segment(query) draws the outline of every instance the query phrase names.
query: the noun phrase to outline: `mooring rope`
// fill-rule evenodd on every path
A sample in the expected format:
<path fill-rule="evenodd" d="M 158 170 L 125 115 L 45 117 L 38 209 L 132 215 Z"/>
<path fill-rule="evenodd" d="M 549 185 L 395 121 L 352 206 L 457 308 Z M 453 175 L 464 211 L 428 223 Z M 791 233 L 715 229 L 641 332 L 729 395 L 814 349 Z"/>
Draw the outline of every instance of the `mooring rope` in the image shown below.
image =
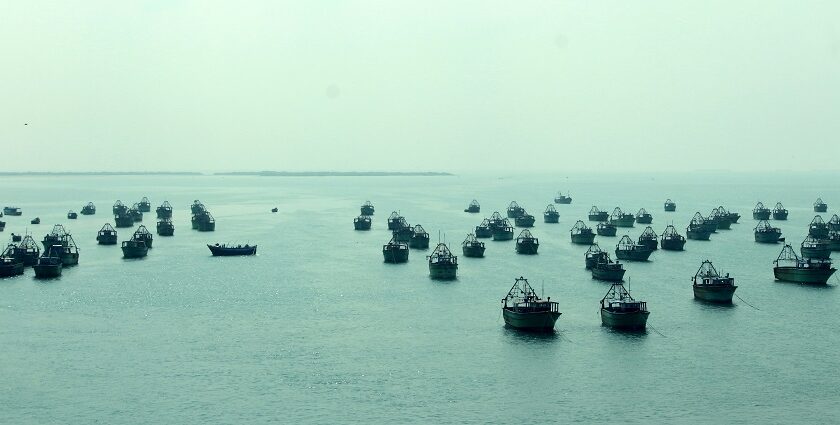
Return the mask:
<path fill-rule="evenodd" d="M 652 326 L 650 325 L 646 325 L 646 326 L 654 331 L 661 336 L 667 338 L 667 336 L 666 336 L 662 333 Z"/>
<path fill-rule="evenodd" d="M 751 304 L 738 295 L 736 294 L 732 294 L 747 305 L 755 309 L 760 311 L 760 308 L 757 307 Z"/>

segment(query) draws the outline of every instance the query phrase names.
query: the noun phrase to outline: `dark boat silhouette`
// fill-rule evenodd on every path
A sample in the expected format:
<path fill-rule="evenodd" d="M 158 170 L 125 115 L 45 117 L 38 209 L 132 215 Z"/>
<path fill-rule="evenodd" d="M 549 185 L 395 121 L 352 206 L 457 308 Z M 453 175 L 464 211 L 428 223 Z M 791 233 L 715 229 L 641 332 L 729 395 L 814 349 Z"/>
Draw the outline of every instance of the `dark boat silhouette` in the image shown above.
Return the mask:
<path fill-rule="evenodd" d="M 255 255 L 257 251 L 257 245 L 230 245 L 217 243 L 212 245 L 210 244 L 207 245 L 213 256 L 242 256 Z"/>

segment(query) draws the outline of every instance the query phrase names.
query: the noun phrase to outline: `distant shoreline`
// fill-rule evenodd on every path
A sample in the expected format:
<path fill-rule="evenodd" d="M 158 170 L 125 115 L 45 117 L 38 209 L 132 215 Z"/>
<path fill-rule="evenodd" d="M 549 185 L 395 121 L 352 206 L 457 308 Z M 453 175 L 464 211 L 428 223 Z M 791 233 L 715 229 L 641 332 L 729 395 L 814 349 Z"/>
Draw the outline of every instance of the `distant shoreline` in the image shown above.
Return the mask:
<path fill-rule="evenodd" d="M 197 172 L 0 172 L 0 176 L 133 176 L 156 175 L 175 175 L 188 176 L 203 175 L 203 173 Z"/>
<path fill-rule="evenodd" d="M 375 177 L 382 176 L 453 176 L 454 174 L 443 172 L 332 172 L 328 171 L 324 172 L 288 172 L 270 171 L 248 172 L 222 172 L 212 173 L 190 172 L 43 172 L 37 171 L 35 172 L 0 172 L 0 176 L 204 176 L 208 175 L 213 176 L 242 176 L 295 177 L 324 177 L 335 176 L 344 177 L 371 176 Z"/>

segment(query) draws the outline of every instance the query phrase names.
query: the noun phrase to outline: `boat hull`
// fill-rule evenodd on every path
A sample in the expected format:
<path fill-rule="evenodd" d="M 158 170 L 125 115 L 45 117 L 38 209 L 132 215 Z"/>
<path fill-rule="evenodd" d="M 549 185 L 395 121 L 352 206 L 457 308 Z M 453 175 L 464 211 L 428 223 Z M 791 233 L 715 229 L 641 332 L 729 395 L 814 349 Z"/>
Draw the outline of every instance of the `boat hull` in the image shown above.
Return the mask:
<path fill-rule="evenodd" d="M 731 229 L 731 225 L 732 223 L 730 219 L 726 218 L 719 218 L 717 221 L 716 229 L 719 230 L 729 230 Z"/>
<path fill-rule="evenodd" d="M 559 223 L 559 214 L 544 214 L 544 222 L 547 223 Z"/>
<path fill-rule="evenodd" d="M 771 213 L 768 209 L 768 211 L 765 211 L 753 212 L 753 218 L 756 220 L 767 220 L 771 217 Z"/>
<path fill-rule="evenodd" d="M 210 232 L 215 231 L 215 222 L 199 222 L 197 228 L 198 231 L 203 232 Z"/>
<path fill-rule="evenodd" d="M 664 207 L 664 211 L 667 212 L 675 212 L 676 210 L 676 205 L 665 205 Z"/>
<path fill-rule="evenodd" d="M 484 253 L 486 248 L 483 246 L 463 246 L 462 249 L 463 255 L 466 257 L 476 258 L 480 258 L 484 257 Z"/>
<path fill-rule="evenodd" d="M 79 256 L 78 252 L 72 253 L 74 252 L 66 252 L 68 253 L 63 253 L 61 257 L 62 264 L 64 267 L 78 265 L 79 261 Z"/>
<path fill-rule="evenodd" d="M 646 216 L 642 216 L 636 217 L 635 222 L 639 224 L 651 224 L 652 222 L 652 216 L 648 215 Z"/>
<path fill-rule="evenodd" d="M 59 262 L 59 264 L 37 264 L 33 266 L 36 278 L 55 278 L 61 276 L 62 272 L 62 266 Z"/>
<path fill-rule="evenodd" d="M 529 255 L 536 255 L 538 251 L 539 245 L 532 243 L 516 243 L 516 251 L 518 254 Z"/>
<path fill-rule="evenodd" d="M 597 235 L 602 236 L 612 237 L 616 236 L 617 232 L 617 228 L 615 227 L 611 227 L 603 228 L 605 227 L 600 227 L 596 229 Z"/>
<path fill-rule="evenodd" d="M 711 232 L 704 229 L 700 230 L 688 230 L 686 235 L 688 239 L 706 241 L 710 241 Z"/>
<path fill-rule="evenodd" d="M 534 217 L 530 216 L 522 216 L 515 218 L 514 221 L 516 227 L 533 227 L 535 221 Z"/>
<path fill-rule="evenodd" d="M 512 240 L 514 236 L 513 232 L 512 231 L 510 232 L 493 232 L 493 236 L 492 237 L 494 241 L 501 241 Z"/>
<path fill-rule="evenodd" d="M 557 204 L 571 204 L 572 200 L 572 198 L 568 197 L 557 197 L 559 198 L 555 198 L 554 202 Z"/>
<path fill-rule="evenodd" d="M 729 218 L 732 224 L 737 224 L 741 216 L 737 213 L 731 213 L 730 211 Z"/>
<path fill-rule="evenodd" d="M 385 263 L 404 263 L 408 261 L 409 253 L 409 249 L 383 249 L 383 255 Z"/>
<path fill-rule="evenodd" d="M 148 248 L 144 246 L 125 246 L 121 248 L 123 253 L 123 258 L 139 258 L 146 257 L 148 253 Z"/>
<path fill-rule="evenodd" d="M 374 215 L 374 211 L 375 211 L 374 207 L 370 206 L 362 206 L 360 209 L 361 215 L 369 216 Z"/>
<path fill-rule="evenodd" d="M 825 244 L 825 248 L 819 248 L 801 247 L 800 252 L 801 256 L 805 258 L 820 259 L 829 259 L 831 254 L 831 250 L 829 246 Z"/>
<path fill-rule="evenodd" d="M 118 235 L 115 234 L 111 235 L 98 235 L 96 239 L 99 245 L 116 245 L 117 243 L 117 236 Z"/>
<path fill-rule="evenodd" d="M 734 293 L 738 286 L 730 285 L 713 285 L 693 285 L 694 298 L 713 303 L 731 304 Z"/>
<path fill-rule="evenodd" d="M 658 239 L 643 239 L 639 241 L 639 244 L 644 246 L 648 248 L 649 250 L 654 251 L 659 249 L 659 244 Z"/>
<path fill-rule="evenodd" d="M 648 250 L 622 250 L 616 249 L 615 252 L 617 259 L 629 261 L 647 261 L 653 252 L 654 251 Z"/>
<path fill-rule="evenodd" d="M 429 264 L 429 271 L 431 279 L 440 280 L 452 280 L 456 279 L 458 267 L 457 264 Z"/>
<path fill-rule="evenodd" d="M 590 245 L 594 242 L 595 234 L 571 234 L 571 242 L 575 244 L 586 245 Z"/>
<path fill-rule="evenodd" d="M 165 226 L 167 227 L 157 227 L 157 234 L 160 236 L 174 236 L 174 227 L 170 226 Z"/>
<path fill-rule="evenodd" d="M 371 221 L 367 220 L 358 220 L 354 221 L 354 229 L 360 231 L 366 231 L 371 229 Z"/>
<path fill-rule="evenodd" d="M 788 213 L 786 212 L 773 212 L 772 216 L 774 220 L 787 220 L 788 216 Z"/>
<path fill-rule="evenodd" d="M 408 243 L 410 248 L 415 249 L 429 249 L 429 238 L 427 235 L 424 237 L 411 237 Z"/>
<path fill-rule="evenodd" d="M 213 256 L 245 256 L 256 255 L 257 251 L 257 246 L 241 247 L 224 247 L 211 245 L 207 245 Z"/>
<path fill-rule="evenodd" d="M 562 313 L 549 311 L 543 312 L 538 312 L 522 313 L 513 311 L 506 309 L 502 309 L 503 317 L 507 326 L 521 330 L 538 331 L 550 331 L 554 329 L 555 323 Z"/>
<path fill-rule="evenodd" d="M 621 282 L 626 271 L 627 270 L 621 269 L 604 269 L 595 267 L 591 269 L 592 277 L 598 280 L 613 282 Z"/>
<path fill-rule="evenodd" d="M 19 275 L 23 275 L 25 267 L 22 261 L 17 262 L 0 264 L 0 278 L 5 277 L 10 277 Z"/>
<path fill-rule="evenodd" d="M 621 330 L 645 330 L 647 320 L 650 313 L 648 311 L 626 312 L 613 312 L 605 309 L 601 309 L 601 313 L 602 325 Z"/>
<path fill-rule="evenodd" d="M 115 216 L 115 227 L 120 228 L 133 227 L 134 223 L 134 219 L 130 216 Z"/>
<path fill-rule="evenodd" d="M 674 251 L 683 251 L 685 246 L 686 240 L 682 239 L 663 239 L 661 242 L 661 249 L 665 250 Z"/>
<path fill-rule="evenodd" d="M 160 219 L 171 219 L 172 217 L 172 210 L 168 209 L 162 209 L 158 208 L 156 211 L 157 218 Z"/>
<path fill-rule="evenodd" d="M 493 234 L 492 230 L 488 228 L 476 227 L 475 230 L 475 234 L 476 238 L 492 238 Z"/>
<path fill-rule="evenodd" d="M 632 217 L 625 217 L 613 220 L 609 220 L 611 221 L 609 222 L 617 227 L 631 228 L 634 227 L 635 219 L 635 217 L 630 216 Z"/>
<path fill-rule="evenodd" d="M 755 242 L 762 243 L 772 243 L 774 244 L 779 242 L 782 233 L 770 232 L 754 232 Z"/>
<path fill-rule="evenodd" d="M 780 281 L 809 284 L 826 284 L 828 280 L 834 273 L 837 270 L 833 268 L 825 269 L 806 269 L 794 267 L 774 267 L 774 274 L 776 279 Z"/>
<path fill-rule="evenodd" d="M 815 205 L 814 208 L 814 212 L 823 213 L 827 212 L 827 205 L 823 204 L 824 205 Z"/>
<path fill-rule="evenodd" d="M 607 212 L 599 212 L 601 213 L 593 214 L 589 214 L 588 217 L 589 221 L 598 222 L 605 222 L 608 220 L 609 216 Z"/>
<path fill-rule="evenodd" d="M 474 206 L 472 206 L 465 209 L 464 212 L 471 213 L 479 213 L 480 211 L 480 207 Z"/>

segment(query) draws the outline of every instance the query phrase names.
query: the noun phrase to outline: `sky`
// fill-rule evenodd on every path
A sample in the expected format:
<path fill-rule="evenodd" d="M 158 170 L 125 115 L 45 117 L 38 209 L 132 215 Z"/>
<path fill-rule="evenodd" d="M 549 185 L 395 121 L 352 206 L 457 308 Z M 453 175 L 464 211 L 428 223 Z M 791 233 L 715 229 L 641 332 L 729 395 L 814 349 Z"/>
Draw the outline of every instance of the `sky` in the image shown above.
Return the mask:
<path fill-rule="evenodd" d="M 0 8 L 0 163 L 2 171 L 464 171 L 597 172 L 715 170 L 837 170 L 840 151 L 840 10 L 839 1 L 492 1 L 361 1 L 315 0 L 293 1 L 5 1 Z"/>

